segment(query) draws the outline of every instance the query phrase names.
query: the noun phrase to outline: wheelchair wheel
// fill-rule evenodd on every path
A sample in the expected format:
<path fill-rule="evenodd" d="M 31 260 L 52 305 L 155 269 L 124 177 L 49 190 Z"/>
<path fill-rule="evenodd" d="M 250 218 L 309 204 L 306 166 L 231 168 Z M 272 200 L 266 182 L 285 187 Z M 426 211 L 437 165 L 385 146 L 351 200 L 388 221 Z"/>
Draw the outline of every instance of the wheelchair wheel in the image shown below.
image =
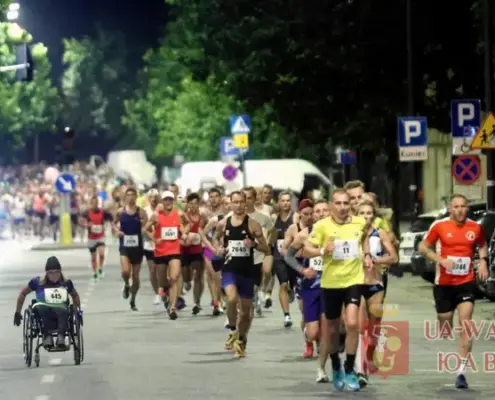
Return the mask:
<path fill-rule="evenodd" d="M 24 337 L 23 340 L 23 344 L 24 360 L 27 367 L 30 367 L 32 363 L 33 353 L 33 337 L 32 314 L 30 310 L 26 309 L 24 313 L 23 330 Z"/>
<path fill-rule="evenodd" d="M 83 335 L 80 322 L 76 315 L 74 313 L 73 318 L 73 337 L 74 341 L 73 345 L 74 349 L 74 359 L 75 365 L 80 365 L 84 358 L 84 344 Z"/>

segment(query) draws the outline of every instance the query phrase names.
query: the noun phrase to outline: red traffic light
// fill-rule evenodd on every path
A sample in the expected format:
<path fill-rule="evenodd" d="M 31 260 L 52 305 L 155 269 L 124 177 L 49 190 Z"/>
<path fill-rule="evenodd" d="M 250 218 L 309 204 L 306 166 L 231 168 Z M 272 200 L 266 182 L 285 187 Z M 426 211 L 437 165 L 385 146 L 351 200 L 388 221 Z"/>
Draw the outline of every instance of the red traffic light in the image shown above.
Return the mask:
<path fill-rule="evenodd" d="M 76 132 L 72 129 L 67 127 L 66 129 L 65 127 L 64 134 L 65 138 L 69 139 L 73 139 L 76 135 Z"/>

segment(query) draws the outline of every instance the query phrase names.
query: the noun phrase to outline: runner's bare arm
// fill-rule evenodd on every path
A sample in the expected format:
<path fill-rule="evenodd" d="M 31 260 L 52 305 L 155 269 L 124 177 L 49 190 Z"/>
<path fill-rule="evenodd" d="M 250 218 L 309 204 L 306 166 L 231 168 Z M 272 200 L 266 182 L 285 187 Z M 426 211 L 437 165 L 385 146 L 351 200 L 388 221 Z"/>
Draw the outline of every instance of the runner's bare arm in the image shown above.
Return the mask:
<path fill-rule="evenodd" d="M 146 211 L 142 209 L 140 209 L 140 215 L 139 215 L 141 223 L 143 233 L 144 231 L 145 233 L 145 229 L 148 221 L 148 217 Z"/>
<path fill-rule="evenodd" d="M 282 249 L 286 251 L 292 243 L 297 235 L 297 225 L 295 224 L 291 224 L 293 225 L 290 225 L 285 234 L 282 246 Z"/>
<path fill-rule="evenodd" d="M 303 268 L 299 263 L 296 258 L 296 254 L 303 248 L 306 241 L 308 237 L 308 232 L 307 228 L 297 234 L 290 246 L 289 246 L 283 260 L 286 262 L 287 266 L 288 265 L 297 272 L 302 274 Z"/>
<path fill-rule="evenodd" d="M 151 239 L 154 239 L 153 230 L 157 222 L 157 218 L 156 214 L 153 214 L 147 221 L 145 226 L 143 230 L 144 234 Z"/>
<path fill-rule="evenodd" d="M 226 219 L 223 219 L 223 220 L 217 223 L 216 226 L 213 242 L 214 247 L 219 249 L 223 248 L 223 240 L 225 231 L 226 223 Z"/>
<path fill-rule="evenodd" d="M 210 219 L 210 221 L 206 221 L 205 217 L 204 226 L 203 225 L 203 221 L 202 223 L 199 232 L 201 239 L 201 244 L 212 251 L 216 251 L 208 236 L 212 229 L 212 228 L 209 227 L 212 225 L 214 229 L 215 223 L 216 223 L 214 219 Z M 207 228 L 209 229 L 207 232 Z"/>
<path fill-rule="evenodd" d="M 254 236 L 257 243 L 255 247 L 256 250 L 265 254 L 266 255 L 270 255 L 271 253 L 270 248 L 266 241 L 265 237 L 264 237 L 261 225 L 256 221 L 255 220 L 250 218 L 248 221 L 249 226 L 249 230 L 251 231 Z"/>
<path fill-rule="evenodd" d="M 433 244 L 434 246 L 439 239 L 439 233 L 437 230 L 437 225 L 433 224 L 427 234 L 420 243 L 418 247 L 418 252 L 422 254 L 426 258 L 430 261 L 440 264 L 443 262 L 441 255 L 432 250 Z"/>
<path fill-rule="evenodd" d="M 120 217 L 123 210 L 122 208 L 119 208 L 115 214 L 112 224 L 112 229 L 115 234 L 120 234 Z"/>
<path fill-rule="evenodd" d="M 377 257 L 375 260 L 375 264 L 382 265 L 388 267 L 397 263 L 398 261 L 398 257 L 396 249 L 391 240 L 390 235 L 386 232 L 380 230 L 380 237 L 381 243 L 384 249 L 387 254 L 381 257 Z"/>
<path fill-rule="evenodd" d="M 181 227 L 180 227 L 182 235 L 188 235 L 190 230 L 190 225 L 189 221 L 184 214 L 184 213 L 181 212 L 179 213 L 181 222 Z"/>

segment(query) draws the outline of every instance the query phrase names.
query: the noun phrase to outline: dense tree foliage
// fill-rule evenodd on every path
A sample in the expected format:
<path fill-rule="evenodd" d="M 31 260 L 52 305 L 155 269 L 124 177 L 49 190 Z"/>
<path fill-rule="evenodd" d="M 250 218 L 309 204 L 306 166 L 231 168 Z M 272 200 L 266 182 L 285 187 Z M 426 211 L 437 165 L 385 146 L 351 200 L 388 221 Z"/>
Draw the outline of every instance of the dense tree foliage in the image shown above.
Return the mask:
<path fill-rule="evenodd" d="M 15 72 L 0 72 L 0 159 L 10 161 L 14 160 L 19 149 L 23 149 L 28 138 L 35 134 L 46 133 L 53 129 L 59 110 L 58 94 L 50 79 L 51 66 L 47 56 L 47 48 L 42 44 L 34 44 L 32 48 L 32 54 L 35 67 L 33 82 L 16 82 Z M 32 41 L 32 36 L 15 24 L 7 23 L 0 23 L 0 65 L 12 65 L 16 63 L 16 45 Z"/>
<path fill-rule="evenodd" d="M 197 1 L 193 0 L 172 0 L 173 21 L 169 26 L 161 47 L 146 56 L 147 65 L 142 77 L 146 85 L 138 96 L 127 104 L 126 124 L 143 131 L 139 136 L 153 142 L 156 136 L 170 153 L 186 146 L 202 124 L 207 127 L 196 134 L 195 143 L 209 142 L 212 147 L 224 130 L 213 124 L 200 111 L 209 109 L 210 90 L 214 89 L 213 104 L 219 99 L 226 102 L 209 117 L 227 119 L 226 111 L 243 109 L 253 115 L 260 115 L 260 110 L 270 110 L 264 115 L 264 133 L 255 126 L 255 145 L 262 141 L 261 155 L 284 156 L 298 150 L 320 160 L 326 156 L 332 145 L 340 144 L 390 153 L 395 162 L 396 150 L 396 116 L 407 114 L 406 15 L 405 1 L 393 2 L 380 0 L 367 4 L 350 0 L 317 2 L 283 1 L 238 1 L 234 5 L 226 0 Z M 480 97 L 482 85 L 482 57 L 480 50 L 479 10 L 473 2 L 457 2 L 449 6 L 449 18 L 445 18 L 445 9 L 438 4 L 424 0 L 412 0 L 413 44 L 414 112 L 428 116 L 431 125 L 448 133 L 450 100 L 459 97 Z M 197 145 L 202 151 L 188 153 L 192 158 L 213 156 L 217 149 L 206 151 L 201 143 Z M 272 133 L 272 125 L 282 134 L 275 140 L 278 146 L 272 148 L 265 132 Z M 195 106 L 188 102 L 188 98 L 194 98 Z M 157 152 L 165 148 L 159 144 Z"/>
<path fill-rule="evenodd" d="M 133 86 L 134 77 L 130 71 L 127 48 L 123 36 L 116 33 L 108 33 L 98 29 L 97 37 L 93 38 L 85 37 L 78 39 L 73 38 L 64 40 L 64 48 L 63 61 L 66 67 L 62 79 L 62 90 L 64 101 L 64 121 L 82 134 L 122 136 L 124 132 L 121 122 L 124 109 L 124 99 L 129 96 Z"/>

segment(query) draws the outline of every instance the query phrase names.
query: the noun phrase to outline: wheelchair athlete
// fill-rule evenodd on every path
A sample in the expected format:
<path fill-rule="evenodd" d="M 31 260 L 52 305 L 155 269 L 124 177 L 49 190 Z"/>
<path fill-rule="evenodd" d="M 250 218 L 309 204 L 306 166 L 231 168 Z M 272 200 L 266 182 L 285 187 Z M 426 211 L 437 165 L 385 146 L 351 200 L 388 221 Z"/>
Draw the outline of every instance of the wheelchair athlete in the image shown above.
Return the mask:
<path fill-rule="evenodd" d="M 65 337 L 68 329 L 69 315 L 69 294 L 77 311 L 77 317 L 82 323 L 82 314 L 79 295 L 75 289 L 73 282 L 63 276 L 61 266 L 57 257 L 52 256 L 47 259 L 45 269 L 46 273 L 44 277 L 36 277 L 30 280 L 27 286 L 21 290 L 17 300 L 17 304 L 14 319 L 14 326 L 20 326 L 22 319 L 21 311 L 26 297 L 30 292 L 35 292 L 36 302 L 33 306 L 33 311 L 41 322 L 44 347 L 54 347 L 52 332 L 57 332 L 57 339 L 56 346 L 60 348 L 65 348 Z"/>

